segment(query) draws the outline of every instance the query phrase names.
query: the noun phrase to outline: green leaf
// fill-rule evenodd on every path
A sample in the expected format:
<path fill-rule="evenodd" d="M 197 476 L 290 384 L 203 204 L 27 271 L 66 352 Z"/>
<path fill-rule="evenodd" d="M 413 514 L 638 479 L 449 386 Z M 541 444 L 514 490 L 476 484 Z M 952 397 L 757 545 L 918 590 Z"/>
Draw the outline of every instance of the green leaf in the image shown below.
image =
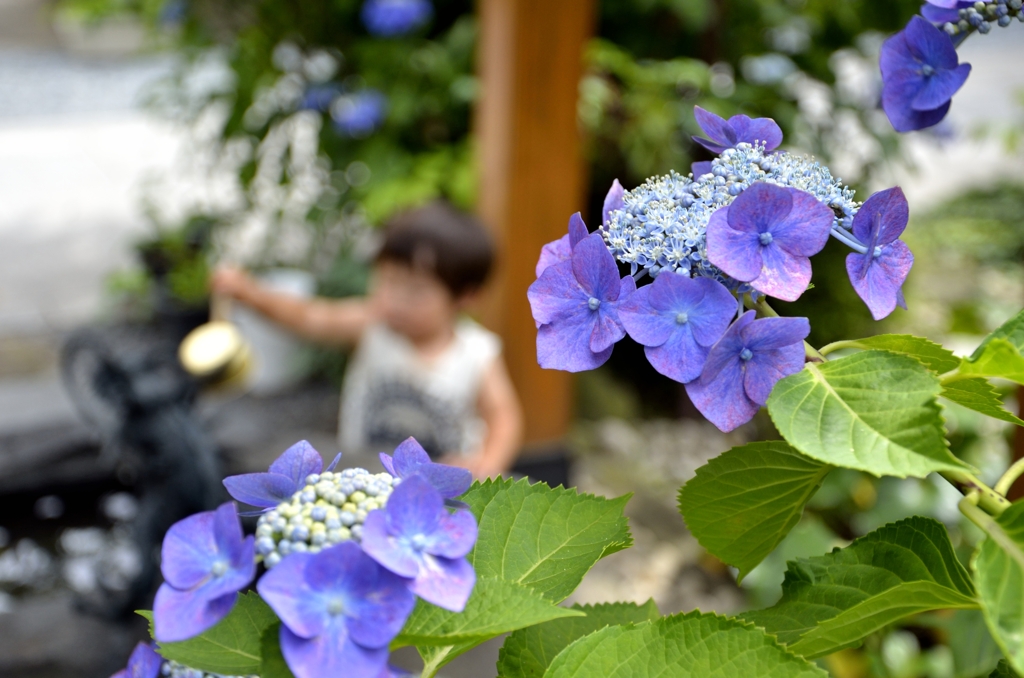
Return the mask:
<path fill-rule="evenodd" d="M 957 610 L 952 616 L 943 618 L 941 625 L 948 637 L 948 644 L 953 656 L 954 670 L 954 678 L 975 678 L 989 673 L 1002 657 L 1002 653 L 989 632 L 982 612 L 978 610 Z"/>
<path fill-rule="evenodd" d="M 790 654 L 762 631 L 735 619 L 693 612 L 635 625 L 608 626 L 572 643 L 555 658 L 545 674 L 545 678 L 675 678 L 827 678 L 826 672 L 803 659 Z"/>
<path fill-rule="evenodd" d="M 995 338 L 989 337 L 969 359 L 965 360 L 958 371 L 963 375 L 1004 378 L 1024 385 L 1024 358 L 1021 354 L 1019 348 L 1004 338 Z"/>
<path fill-rule="evenodd" d="M 877 476 L 924 477 L 930 472 L 969 469 L 948 451 L 936 396 L 941 388 L 937 377 L 916 360 L 889 352 L 870 350 L 825 363 L 809 363 L 804 370 L 779 381 L 768 399 L 769 412 L 778 430 L 789 443 L 806 455 L 831 465 L 862 470 Z"/>
<path fill-rule="evenodd" d="M 988 678 L 1018 678 L 1018 674 L 1010 667 L 1006 660 L 1000 660 L 998 664 Z"/>
<path fill-rule="evenodd" d="M 559 619 L 519 630 L 509 635 L 499 653 L 498 674 L 500 678 L 541 678 L 551 662 L 564 648 L 577 639 L 607 626 L 657 620 L 661 615 L 652 599 L 640 607 L 633 603 L 613 603 L 572 607 L 585 613 L 586 617 Z"/>
<path fill-rule="evenodd" d="M 984 378 L 968 378 L 955 381 L 945 384 L 941 393 L 942 396 L 962 406 L 993 418 L 1018 425 L 1024 426 L 1024 421 L 1013 415 L 1004 408 L 1003 401 L 999 394 L 991 384 Z"/>
<path fill-rule="evenodd" d="M 695 476 L 680 489 L 679 506 L 688 527 L 703 547 L 723 561 L 738 568 L 740 580 L 770 553 L 799 521 L 804 506 L 821 484 L 831 467 L 802 455 L 781 440 L 755 443 L 731 449 L 698 469 Z"/>
<path fill-rule="evenodd" d="M 259 678 L 295 678 L 287 665 L 280 646 L 279 637 L 281 624 L 277 623 L 269 627 L 264 631 L 261 641 L 261 662 L 259 672 Z"/>
<path fill-rule="evenodd" d="M 875 349 L 884 350 L 908 356 L 917 360 L 933 371 L 942 374 L 957 369 L 962 360 L 940 345 L 927 339 L 911 335 L 891 334 L 884 334 L 840 343 L 844 346 L 855 347 L 865 349 Z"/>
<path fill-rule="evenodd" d="M 857 644 L 867 635 L 907 616 L 935 609 L 969 609 L 978 607 L 969 575 L 957 559 L 944 526 L 934 520 L 916 516 L 883 527 L 856 540 L 847 547 L 822 556 L 790 562 L 783 584 L 781 601 L 771 608 L 749 612 L 740 616 L 772 633 L 794 653 L 809 657 L 818 657 Z"/>
<path fill-rule="evenodd" d="M 1019 349 L 1024 349 L 1024 309 L 1016 315 L 1005 322 L 997 329 L 990 334 L 975 351 L 970 358 L 974 359 L 983 353 L 986 346 L 991 342 L 997 339 L 1002 339 Z"/>
<path fill-rule="evenodd" d="M 166 659 L 175 661 L 192 668 L 225 675 L 249 675 L 259 673 L 261 666 L 261 637 L 266 630 L 279 621 L 274 613 L 255 592 L 247 592 L 240 595 L 231 612 L 215 626 L 198 636 L 182 642 L 158 643 L 158 651 Z"/>
<path fill-rule="evenodd" d="M 1013 504 L 1008 508 L 986 528 L 987 536 L 978 549 L 972 562 L 979 598 L 990 631 L 1012 667 L 1019 673 L 1024 674 L 1024 502 Z"/>
<path fill-rule="evenodd" d="M 527 480 L 514 481 L 497 479 L 474 485 L 461 499 L 470 506 L 479 523 L 478 542 L 470 558 L 479 577 L 489 577 L 522 584 L 557 602 L 565 599 L 579 584 L 583 577 L 601 557 L 630 546 L 631 540 L 627 520 L 622 513 L 630 495 L 610 500 L 559 487 L 553 489 L 542 483 L 529 484 Z"/>
<path fill-rule="evenodd" d="M 563 617 L 584 616 L 581 612 L 557 606 L 538 592 L 518 583 L 487 577 L 479 577 L 465 609 L 462 613 L 453 613 L 420 600 L 393 646 L 418 645 L 453 645 L 470 642 L 477 644 L 489 638 L 521 628 Z"/>

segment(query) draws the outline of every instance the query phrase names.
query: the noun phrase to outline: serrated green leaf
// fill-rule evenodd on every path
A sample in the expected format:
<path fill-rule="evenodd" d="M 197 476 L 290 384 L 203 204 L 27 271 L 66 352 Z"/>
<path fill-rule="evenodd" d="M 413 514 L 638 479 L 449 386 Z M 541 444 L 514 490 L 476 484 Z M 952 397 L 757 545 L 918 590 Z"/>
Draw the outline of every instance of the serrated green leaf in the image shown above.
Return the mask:
<path fill-rule="evenodd" d="M 914 358 L 930 369 L 940 374 L 955 370 L 962 361 L 950 351 L 938 344 L 927 339 L 911 335 L 893 334 L 885 334 L 854 340 L 841 342 L 840 345 L 865 349 L 874 349 L 885 350 Z"/>
<path fill-rule="evenodd" d="M 936 609 L 972 609 L 978 606 L 970 576 L 957 559 L 944 526 L 934 520 L 916 516 L 883 527 L 856 540 L 849 546 L 822 556 L 790 562 L 784 579 L 782 599 L 773 607 L 746 613 L 740 616 L 772 633 L 793 652 L 808 657 L 818 657 L 857 644 L 867 635 L 909 615 Z"/>
<path fill-rule="evenodd" d="M 831 465 L 861 470 L 877 476 L 924 477 L 933 472 L 969 468 L 948 451 L 937 397 L 941 389 L 938 378 L 915 359 L 883 351 L 870 350 L 825 363 L 809 363 L 804 370 L 779 381 L 768 399 L 769 412 L 778 430 L 788 442 L 805 455 Z"/>
<path fill-rule="evenodd" d="M 259 673 L 259 678 L 294 678 L 283 656 L 279 640 L 281 624 L 277 623 L 269 627 L 264 631 L 261 641 L 261 661 Z"/>
<path fill-rule="evenodd" d="M 1005 322 L 997 329 L 990 334 L 979 346 L 971 356 L 972 359 L 979 357 L 984 351 L 987 344 L 996 339 L 1004 339 L 1014 346 L 1019 349 L 1024 349 L 1024 309 L 1017 314 Z"/>
<path fill-rule="evenodd" d="M 986 530 L 987 535 L 971 561 L 982 609 L 990 631 L 1010 664 L 1019 673 L 1024 674 L 1024 502 L 1011 504 Z"/>
<path fill-rule="evenodd" d="M 397 647 L 408 645 L 452 645 L 469 642 L 479 642 L 521 628 L 563 617 L 584 616 L 580 612 L 557 606 L 533 589 L 518 583 L 487 577 L 479 577 L 465 609 L 462 613 L 453 613 L 420 600 L 393 645 Z"/>
<path fill-rule="evenodd" d="M 1003 400 L 993 386 L 985 378 L 968 378 L 951 382 L 944 385 L 940 395 L 962 406 L 993 418 L 1018 425 L 1024 426 L 1024 421 L 1013 415 L 1004 408 Z"/>
<path fill-rule="evenodd" d="M 773 551 L 799 520 L 804 506 L 821 484 L 831 467 L 804 456 L 781 440 L 749 444 L 729 450 L 698 469 L 695 476 L 679 490 L 679 507 L 689 529 L 702 546 L 721 560 L 738 568 L 740 580 Z"/>
<path fill-rule="evenodd" d="M 276 615 L 255 592 L 247 592 L 240 595 L 237 602 L 229 614 L 216 625 L 197 637 L 182 642 L 158 643 L 158 651 L 166 659 L 175 661 L 195 669 L 227 675 L 250 675 L 260 672 L 262 634 L 269 627 L 278 622 Z"/>
<path fill-rule="evenodd" d="M 479 523 L 478 542 L 470 558 L 479 577 L 489 577 L 519 583 L 534 589 L 554 602 L 561 602 L 578 586 L 583 577 L 601 557 L 626 547 L 631 543 L 627 520 L 622 513 L 630 495 L 612 499 L 577 493 L 574 489 L 551 488 L 542 483 L 497 479 L 474 485 L 461 499 L 469 505 Z"/>
<path fill-rule="evenodd" d="M 827 678 L 826 672 L 803 659 L 792 655 L 760 630 L 737 620 L 710 614 L 694 612 L 635 625 L 610 626 L 579 639 L 567 647 L 554 659 L 545 674 L 545 678 L 684 678 Z"/>
<path fill-rule="evenodd" d="M 999 661 L 999 663 L 990 675 L 989 678 L 1018 678 L 1018 674 L 1012 669 L 1005 659 Z"/>
<path fill-rule="evenodd" d="M 573 609 L 583 611 L 587 616 L 555 620 L 519 630 L 507 637 L 499 653 L 498 666 L 498 678 L 540 678 L 555 657 L 566 647 L 575 640 L 607 626 L 657 620 L 661 615 L 652 599 L 641 606 L 631 603 L 613 603 L 590 606 L 573 605 Z"/>
<path fill-rule="evenodd" d="M 960 374 L 965 375 L 987 377 L 997 377 L 1013 381 L 1019 384 L 1024 384 L 1024 359 L 1018 347 L 1005 338 L 998 337 L 994 338 L 989 337 L 970 358 L 964 361 L 959 370 Z"/>

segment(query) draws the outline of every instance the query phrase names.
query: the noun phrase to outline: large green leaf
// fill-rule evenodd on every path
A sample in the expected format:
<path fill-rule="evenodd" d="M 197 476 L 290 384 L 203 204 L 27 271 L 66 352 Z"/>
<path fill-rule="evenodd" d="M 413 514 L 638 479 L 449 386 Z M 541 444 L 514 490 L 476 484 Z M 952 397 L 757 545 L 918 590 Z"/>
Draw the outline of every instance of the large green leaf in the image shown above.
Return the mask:
<path fill-rule="evenodd" d="M 805 455 L 831 465 L 862 470 L 877 476 L 923 477 L 932 472 L 968 468 L 948 451 L 937 397 L 941 389 L 938 378 L 917 360 L 885 351 L 869 350 L 823 364 L 809 363 L 803 370 L 780 381 L 769 396 L 768 408 L 775 425 L 786 440 Z"/>
<path fill-rule="evenodd" d="M 1017 425 L 1024 426 L 1024 421 L 1007 411 L 1004 407 L 1002 398 L 990 383 L 985 378 L 967 378 L 954 381 L 944 385 L 941 396 L 946 398 L 960 405 L 993 418 Z"/>
<path fill-rule="evenodd" d="M 997 339 L 1002 339 L 1007 341 L 1016 348 L 1024 350 L 1024 310 L 1022 310 L 990 334 L 975 351 L 971 357 L 972 359 L 981 355 L 988 343 Z"/>
<path fill-rule="evenodd" d="M 264 632 L 261 643 L 261 661 L 259 673 L 259 678 L 294 678 L 293 674 L 287 665 L 280 646 L 279 637 L 281 624 L 277 623 L 267 628 Z"/>
<path fill-rule="evenodd" d="M 731 449 L 698 469 L 695 476 L 680 489 L 679 506 L 688 527 L 704 548 L 723 561 L 738 568 L 740 580 L 770 553 L 799 521 L 804 506 L 821 484 L 831 467 L 802 455 L 781 440 L 751 444 Z"/>
<path fill-rule="evenodd" d="M 278 622 L 276 615 L 255 592 L 248 592 L 240 595 L 232 611 L 219 623 L 199 636 L 181 642 L 167 643 L 158 643 L 158 651 L 166 659 L 175 661 L 195 669 L 227 675 L 247 675 L 259 673 L 261 664 L 261 638 L 265 630 Z"/>
<path fill-rule="evenodd" d="M 880 349 L 909 356 L 917 360 L 933 371 L 942 374 L 956 369 L 962 362 L 952 352 L 929 340 L 911 335 L 889 334 L 883 334 L 861 339 L 841 342 L 840 345 L 865 349 Z"/>
<path fill-rule="evenodd" d="M 987 536 L 980 546 L 972 562 L 978 593 L 989 629 L 1011 665 L 1019 673 L 1024 674 L 1024 501 L 1010 505 L 986 530 Z"/>
<path fill-rule="evenodd" d="M 631 541 L 627 520 L 622 513 L 630 495 L 611 500 L 563 488 L 551 488 L 542 483 L 497 479 L 474 485 L 461 499 L 469 505 L 479 522 L 479 535 L 476 547 L 470 557 L 479 576 L 520 583 L 533 589 L 555 602 L 563 600 L 577 587 L 583 577 L 600 558 L 630 545 Z"/>
<path fill-rule="evenodd" d="M 513 630 L 563 617 L 584 616 L 581 612 L 557 606 L 538 592 L 515 582 L 486 577 L 479 577 L 464 612 L 453 613 L 420 600 L 394 643 L 395 647 L 407 645 L 452 645 L 470 642 L 479 642 Z"/>
<path fill-rule="evenodd" d="M 958 610 L 951 616 L 943 615 L 938 621 L 938 626 L 946 631 L 948 645 L 952 653 L 954 668 L 953 678 L 976 678 L 990 673 L 1002 657 L 1002 653 L 989 632 L 982 611 L 978 610 Z"/>
<path fill-rule="evenodd" d="M 1018 678 L 1018 674 L 1013 670 L 1005 660 L 1001 660 L 988 678 Z"/>
<path fill-rule="evenodd" d="M 1007 339 L 999 337 L 989 337 L 975 352 L 970 358 L 964 361 L 960 368 L 959 373 L 965 375 L 1004 378 L 1024 385 L 1024 358 L 1021 354 L 1020 349 Z"/>
<path fill-rule="evenodd" d="M 909 615 L 936 609 L 971 609 L 978 605 L 969 575 L 957 559 L 944 526 L 934 520 L 915 516 L 883 527 L 855 541 L 849 546 L 822 556 L 790 562 L 783 584 L 783 597 L 774 607 L 747 613 L 741 616 L 774 634 L 795 653 L 809 657 L 818 657 L 859 643 L 866 635 Z"/>
<path fill-rule="evenodd" d="M 760 630 L 734 619 L 694 612 L 635 625 L 610 626 L 579 639 L 567 647 L 554 659 L 545 674 L 545 678 L 733 678 L 827 678 L 826 672 L 803 659 L 792 655 Z"/>
<path fill-rule="evenodd" d="M 656 620 L 661 616 L 652 599 L 641 606 L 631 603 L 613 603 L 590 606 L 577 606 L 573 608 L 585 613 L 586 617 L 560 619 L 519 630 L 509 635 L 499 653 L 498 668 L 499 678 L 540 678 L 554 658 L 567 646 L 579 638 L 610 625 L 618 625 Z"/>

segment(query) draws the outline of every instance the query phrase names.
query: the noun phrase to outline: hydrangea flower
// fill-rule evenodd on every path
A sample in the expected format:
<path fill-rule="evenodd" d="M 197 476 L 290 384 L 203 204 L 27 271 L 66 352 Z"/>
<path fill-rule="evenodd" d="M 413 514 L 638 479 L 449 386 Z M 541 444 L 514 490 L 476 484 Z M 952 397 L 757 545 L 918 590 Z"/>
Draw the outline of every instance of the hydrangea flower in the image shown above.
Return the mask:
<path fill-rule="evenodd" d="M 238 592 L 249 584 L 255 576 L 254 545 L 252 536 L 244 538 L 235 505 L 228 501 L 214 511 L 195 514 L 172 525 L 165 536 L 162 547 L 161 570 L 165 580 L 157 592 L 154 604 L 154 634 L 158 642 L 174 642 L 188 639 L 212 627 L 229 613 L 236 601 Z"/>
<path fill-rule="evenodd" d="M 933 23 L 940 24 L 959 21 L 959 10 L 974 6 L 973 0 L 926 0 L 925 4 L 921 7 L 921 14 L 924 18 Z"/>
<path fill-rule="evenodd" d="M 766 151 L 773 151 L 781 144 L 783 137 L 782 130 L 776 122 L 769 118 L 759 118 L 753 119 L 745 115 L 736 115 L 727 120 L 698 106 L 694 111 L 698 123 L 708 138 L 693 136 L 694 141 L 714 153 L 719 154 L 742 143 L 761 146 Z M 693 163 L 691 170 L 695 178 L 712 172 L 713 167 L 710 161 Z"/>
<path fill-rule="evenodd" d="M 594 233 L 581 240 L 573 250 L 571 260 L 548 267 L 527 291 L 535 321 L 539 324 L 537 344 L 539 362 L 542 367 L 576 372 L 595 368 L 606 362 L 614 345 L 626 334 L 617 314 L 617 305 L 635 290 L 635 281 L 628 276 L 620 280 L 614 259 L 603 242 L 601 234 Z"/>
<path fill-rule="evenodd" d="M 468 470 L 433 462 L 426 451 L 414 438 L 411 437 L 401 443 L 394 451 L 394 457 L 385 453 L 380 453 L 380 460 L 389 474 L 399 479 L 407 479 L 415 475 L 422 477 L 439 492 L 444 499 L 453 499 L 465 493 L 472 483 L 472 475 Z"/>
<path fill-rule="evenodd" d="M 213 673 L 189 667 L 174 661 L 166 661 L 161 671 L 161 675 L 167 678 L 261 678 L 258 676 L 232 676 L 221 674 Z"/>
<path fill-rule="evenodd" d="M 559 239 L 546 244 L 542 247 L 540 256 L 535 268 L 535 274 L 539 278 L 546 269 L 555 264 L 571 260 L 572 251 L 579 242 L 589 235 L 589 231 L 578 211 L 569 218 L 568 233 Z"/>
<path fill-rule="evenodd" d="M 745 190 L 731 205 L 721 208 L 712 215 L 707 226 L 707 250 L 710 261 L 730 277 L 748 283 L 761 293 L 787 301 L 795 301 L 808 286 L 811 276 L 811 266 L 809 258 L 823 249 L 829 237 L 834 217 L 832 210 L 808 193 L 792 188 L 785 188 L 766 183 L 756 183 Z"/>
<path fill-rule="evenodd" d="M 854 221 L 853 233 L 865 246 L 866 252 L 849 254 L 846 261 L 847 272 L 854 288 L 870 310 L 875 321 L 890 315 L 897 305 L 905 307 L 901 289 L 913 264 L 914 257 L 907 245 L 898 239 L 907 226 L 909 215 L 909 206 L 905 196 L 899 186 L 871 195 L 864 204 Z"/>
<path fill-rule="evenodd" d="M 314 554 L 302 553 L 292 555 L 262 577 L 257 585 L 258 592 L 283 622 L 280 631 L 280 645 L 287 664 L 297 678 L 320 678 L 324 676 L 349 676 L 353 678 L 377 678 L 385 671 L 390 641 L 399 633 L 415 603 L 415 598 L 402 578 L 383 568 L 354 543 L 346 542 Z"/>
<path fill-rule="evenodd" d="M 881 50 L 880 63 L 883 80 L 882 106 L 894 128 L 900 132 L 918 130 L 935 125 L 944 118 L 950 107 L 952 97 L 966 81 L 971 69 L 970 64 L 959 64 L 957 53 L 950 37 L 920 16 L 914 16 L 904 30 L 886 40 Z"/>
<path fill-rule="evenodd" d="M 272 463 L 267 473 L 255 473 L 230 476 L 224 479 L 223 483 L 231 496 L 241 502 L 268 510 L 291 498 L 293 494 L 305 486 L 310 475 L 322 473 L 323 461 L 321 456 L 308 441 L 303 440 L 290 447 Z M 333 471 L 341 457 L 339 453 L 326 470 Z"/>
<path fill-rule="evenodd" d="M 619 306 L 619 317 L 630 336 L 645 347 L 645 353 L 652 366 L 660 373 L 682 383 L 690 382 L 701 374 L 710 347 L 722 337 L 736 312 L 737 302 L 731 293 L 718 281 L 707 278 L 697 278 L 666 272 L 658 276 L 652 284 L 640 288 Z"/>
<path fill-rule="evenodd" d="M 433 8 L 429 0 L 366 0 L 362 7 L 361 18 L 369 33 L 379 37 L 395 37 L 407 34 L 425 25 L 433 15 Z"/>
<path fill-rule="evenodd" d="M 114 674 L 110 678 L 157 678 L 161 671 L 163 660 L 148 643 L 139 642 L 131 654 L 126 668 Z"/>
<path fill-rule="evenodd" d="M 456 613 L 463 610 L 475 584 L 475 571 L 465 557 L 473 548 L 477 535 L 476 520 L 468 510 L 448 512 L 439 493 L 421 476 L 413 476 L 403 481 L 395 491 L 384 509 L 372 512 L 367 518 L 364 528 L 363 547 L 367 554 L 395 574 L 411 579 L 410 590 L 428 602 Z"/>
<path fill-rule="evenodd" d="M 748 311 L 735 322 L 709 353 L 704 369 L 700 377 L 686 385 L 688 395 L 699 411 L 722 431 L 728 432 L 751 420 L 761 406 L 765 405 L 772 389 L 779 380 L 802 369 L 805 361 L 803 342 L 810 330 L 807 318 L 767 318 L 755 319 L 755 311 Z"/>
<path fill-rule="evenodd" d="M 387 100 L 384 94 L 374 89 L 367 89 L 360 92 L 340 96 L 334 100 L 330 110 L 335 127 L 341 134 L 353 138 L 363 138 L 369 136 L 383 123 L 387 107 Z"/>

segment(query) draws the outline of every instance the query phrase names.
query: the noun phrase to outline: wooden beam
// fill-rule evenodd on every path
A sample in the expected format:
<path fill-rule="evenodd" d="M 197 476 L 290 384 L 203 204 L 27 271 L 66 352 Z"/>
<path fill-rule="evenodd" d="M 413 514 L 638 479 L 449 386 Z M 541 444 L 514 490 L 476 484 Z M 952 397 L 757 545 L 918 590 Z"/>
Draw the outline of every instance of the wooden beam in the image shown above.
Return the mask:
<path fill-rule="evenodd" d="M 503 337 L 506 360 L 525 409 L 527 444 L 555 441 L 565 434 L 572 408 L 572 383 L 570 374 L 540 369 L 536 362 L 536 332 L 526 297 L 526 290 L 535 278 L 534 269 L 542 245 L 566 234 L 568 217 L 584 204 L 585 176 L 577 118 L 577 100 L 584 48 L 593 31 L 595 0 L 479 0 L 480 44 L 478 58 L 482 95 L 475 115 L 480 177 L 479 214 L 495 233 L 500 247 L 500 263 L 487 297 L 484 322 Z"/>

